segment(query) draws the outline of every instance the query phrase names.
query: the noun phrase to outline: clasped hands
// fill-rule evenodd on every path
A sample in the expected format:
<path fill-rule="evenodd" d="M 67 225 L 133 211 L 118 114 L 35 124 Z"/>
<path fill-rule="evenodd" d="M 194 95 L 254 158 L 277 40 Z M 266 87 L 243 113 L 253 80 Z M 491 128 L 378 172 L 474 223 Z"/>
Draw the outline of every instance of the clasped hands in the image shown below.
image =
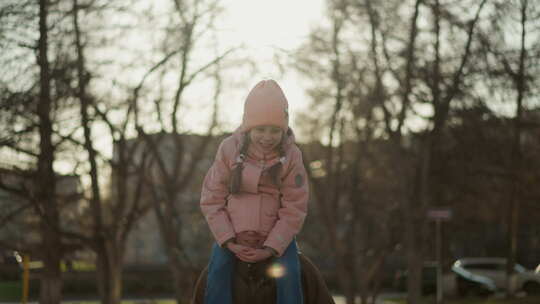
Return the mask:
<path fill-rule="evenodd" d="M 234 253 L 237 258 L 242 261 L 250 263 L 254 263 L 265 260 L 273 255 L 271 248 L 263 248 L 262 245 L 265 239 L 266 238 L 253 231 L 245 231 L 237 234 L 235 241 L 231 241 L 227 242 L 226 246 L 230 251 Z"/>

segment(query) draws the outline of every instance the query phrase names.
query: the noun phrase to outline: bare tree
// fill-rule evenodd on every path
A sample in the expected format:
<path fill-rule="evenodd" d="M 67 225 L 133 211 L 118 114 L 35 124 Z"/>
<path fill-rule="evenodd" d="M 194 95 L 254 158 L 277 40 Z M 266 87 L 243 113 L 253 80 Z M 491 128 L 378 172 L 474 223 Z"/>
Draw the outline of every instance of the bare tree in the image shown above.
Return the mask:
<path fill-rule="evenodd" d="M 5 38 L 7 52 L 3 54 L 3 61 L 12 66 L 19 65 L 22 53 L 34 52 L 36 59 L 35 63 L 28 63 L 34 69 L 14 69 L 9 72 L 11 82 L 3 82 L 2 90 L 5 94 L 2 106 L 12 105 L 7 112 L 10 116 L 8 120 L 16 124 L 3 130 L 9 130 L 2 145 L 15 154 L 24 154 L 27 161 L 26 172 L 35 172 L 25 178 L 33 181 L 24 187 L 18 187 L 19 191 L 27 189 L 22 201 L 29 203 L 20 207 L 17 212 L 11 214 L 4 219 L 12 220 L 31 204 L 34 215 L 39 216 L 39 231 L 41 247 L 39 254 L 45 265 L 41 276 L 40 295 L 40 303 L 60 303 L 62 284 L 61 278 L 60 261 L 63 254 L 63 243 L 59 234 L 61 201 L 57 194 L 57 175 L 53 167 L 59 145 L 55 141 L 53 128 L 59 102 L 55 99 L 60 93 L 55 83 L 58 62 L 50 57 L 55 39 L 50 37 L 50 33 L 57 25 L 51 20 L 56 20 L 58 16 L 50 17 L 55 5 L 47 1 L 33 3 L 26 1 L 18 3 L 11 1 L 2 5 L 0 19 L 9 31 L 15 24 L 26 24 L 14 32 L 22 35 L 17 37 L 11 32 L 2 33 Z M 29 248 L 27 243 L 23 252 L 38 252 Z M 32 20 L 38 27 L 32 26 L 32 22 L 23 22 Z M 12 185 L 3 183 L 4 189 Z M 37 35 L 32 36 L 29 31 Z M 24 71 L 18 75 L 17 71 Z M 36 42 L 33 37 L 38 37 Z"/>
<path fill-rule="evenodd" d="M 348 136 L 346 131 L 334 137 L 331 133 L 339 130 L 335 121 L 339 121 L 341 107 L 349 102 L 364 110 L 364 114 L 352 116 L 357 124 L 357 138 L 353 139 L 360 146 L 365 145 L 373 147 L 374 142 L 360 140 L 385 134 L 393 147 L 397 171 L 402 177 L 399 181 L 400 205 L 404 223 L 404 234 L 409 267 L 408 276 L 409 303 L 417 303 L 421 294 L 421 272 L 427 234 L 427 224 L 424 218 L 425 210 L 435 203 L 431 190 L 436 182 L 432 177 L 433 165 L 441 160 L 433 156 L 439 146 L 452 101 L 463 93 L 463 83 L 473 48 L 474 34 L 485 1 L 477 4 L 475 12 L 459 19 L 459 11 L 465 7 L 453 7 L 448 4 L 441 5 L 436 1 L 413 1 L 405 3 L 390 2 L 376 3 L 369 1 L 355 2 L 337 1 L 331 2 L 330 7 L 341 9 L 341 15 L 332 15 L 330 19 L 343 37 L 339 47 L 332 43 L 338 35 L 317 38 L 313 43 L 315 52 L 325 52 L 331 58 L 334 69 L 331 75 L 335 85 L 323 88 L 328 95 L 334 96 L 333 111 L 327 127 L 330 144 L 327 155 L 330 185 L 340 179 L 331 177 L 334 165 L 338 168 L 345 164 L 338 161 L 341 147 L 333 138 L 344 138 Z M 322 206 L 326 217 L 334 216 L 339 196 L 346 189 L 369 188 L 362 179 L 354 178 L 355 184 L 339 191 L 330 191 L 335 196 L 324 200 L 330 206 Z M 449 43 L 445 34 L 459 32 L 462 51 L 451 54 L 441 52 L 442 44 L 453 47 L 456 43 Z M 430 114 L 420 114 L 415 111 L 423 104 L 433 110 Z M 351 37 L 357 37 L 368 49 L 357 47 Z M 349 303 L 354 303 L 354 294 L 344 288 Z M 420 18 L 428 18 L 434 23 L 418 25 Z M 358 219 L 363 214 L 369 213 L 369 209 L 353 212 Z M 362 201 L 362 192 L 357 192 L 351 196 Z M 338 220 L 328 226 L 344 226 L 342 221 Z M 351 161 L 352 165 L 362 171 L 357 161 Z M 358 148 L 356 154 L 370 155 Z M 410 123 L 415 119 L 421 121 L 419 126 Z M 447 22 L 444 28 L 441 24 L 443 17 Z M 353 93 L 342 96 L 347 90 Z M 348 235 L 349 240 L 355 239 L 353 235 Z M 336 74 L 336 67 L 342 70 Z M 431 12 L 431 17 L 423 12 Z"/>
<path fill-rule="evenodd" d="M 16 106 L 10 108 L 11 119 L 21 121 L 4 138 L 10 149 L 17 153 L 26 155 L 32 160 L 37 159 L 36 195 L 31 195 L 28 199 L 42 224 L 40 231 L 45 250 L 41 250 L 40 256 L 44 254 L 45 271 L 42 277 L 41 300 L 45 303 L 60 301 L 61 293 L 60 259 L 65 252 L 62 243 L 68 241 L 82 243 L 94 250 L 97 255 L 97 281 L 99 291 L 104 303 L 119 303 L 122 293 L 122 265 L 127 237 L 137 219 L 146 213 L 150 206 L 142 204 L 141 194 L 145 159 L 144 153 L 136 165 L 133 160 L 133 152 L 137 148 L 126 144 L 131 108 L 126 106 L 126 120 L 117 125 L 110 119 L 110 113 L 98 107 L 95 95 L 90 88 L 92 71 L 86 66 L 85 46 L 91 41 L 86 36 L 90 29 L 81 29 L 79 18 L 82 10 L 87 16 L 107 7 L 95 1 L 86 3 L 74 0 L 55 3 L 53 27 L 45 22 L 50 5 L 47 1 L 40 2 L 40 39 L 36 47 L 39 71 L 39 98 L 35 97 L 33 85 L 28 92 L 11 92 L 12 88 L 25 85 L 7 83 L 1 92 L 8 98 L 2 99 Z M 55 193 L 57 175 L 51 167 L 60 154 L 63 162 L 74 160 L 72 166 L 74 173 L 88 178 L 90 187 L 89 191 L 90 221 L 78 220 L 79 227 L 66 227 L 67 217 L 62 212 L 61 198 Z M 96 150 L 93 133 L 96 128 L 96 122 L 101 122 L 109 127 L 110 137 L 119 148 L 115 159 L 109 159 Z M 108 167 L 113 167 L 116 178 L 114 196 L 109 198 L 100 187 L 108 177 L 101 172 L 107 172 Z M 32 9 L 31 5 L 15 5 L 7 7 L 13 10 L 10 14 L 21 14 Z M 32 145 L 33 133 L 38 130 L 41 141 L 39 152 L 35 152 Z M 2 220 L 11 220 L 22 213 L 17 208 Z M 75 151 L 86 151 L 88 158 L 77 157 Z M 131 176 L 139 176 L 131 189 L 126 183 L 135 179 Z M 24 75 L 22 81 L 33 81 L 32 75 Z M 55 34 L 52 41 L 48 40 L 48 33 L 53 30 Z M 33 48 L 29 37 L 30 43 L 19 48 Z M 78 130 L 82 130 L 82 139 L 77 136 Z M 16 54 L 18 50 L 15 46 L 10 53 Z M 17 131 L 20 125 L 29 126 Z M 38 120 L 32 115 L 37 110 Z M 50 195 L 50 198 L 42 199 L 43 195 Z M 96 25 L 90 21 L 87 26 Z M 7 18 L 5 22 L 14 22 Z M 72 109 L 79 109 L 78 114 Z M 48 56 L 55 58 L 49 61 Z M 42 151 L 47 151 L 42 157 Z M 83 171 L 88 166 L 88 172 Z"/>
<path fill-rule="evenodd" d="M 48 39 L 48 23 L 49 3 L 45 0 L 40 0 L 39 5 L 39 36 L 37 61 L 40 71 L 40 94 L 37 109 L 37 114 L 39 118 L 39 134 L 40 142 L 37 169 L 37 180 L 42 181 L 37 183 L 36 201 L 43 215 L 42 222 L 44 253 L 43 259 L 44 265 L 43 277 L 40 287 L 40 303 L 59 303 L 61 299 L 61 290 L 62 286 L 60 264 L 61 255 L 58 249 L 61 244 L 60 237 L 53 228 L 59 224 L 59 215 L 55 193 L 55 174 L 53 166 L 55 151 L 52 141 L 52 127 L 51 114 L 52 110 L 51 81 L 48 53 L 49 48 Z"/>
<path fill-rule="evenodd" d="M 324 231 L 330 254 L 336 264 L 336 277 L 348 303 L 354 303 L 359 290 L 365 303 L 370 292 L 376 293 L 377 271 L 393 248 L 394 240 L 390 227 L 385 225 L 395 210 L 395 204 L 390 203 L 394 194 L 400 192 L 396 187 L 386 188 L 386 196 L 376 189 L 378 181 L 373 178 L 374 171 L 382 176 L 390 172 L 375 156 L 377 149 L 383 148 L 382 142 L 376 138 L 379 123 L 375 114 L 378 104 L 372 98 L 382 98 L 381 86 L 377 87 L 365 80 L 370 71 L 362 64 L 365 54 L 356 50 L 344 37 L 350 37 L 354 29 L 353 25 L 358 21 L 353 14 L 353 5 L 344 1 L 329 2 L 329 18 L 332 23 L 330 29 L 319 29 L 311 35 L 311 40 L 298 52 L 297 65 L 300 71 L 313 78 L 317 88 L 312 90 L 310 94 L 314 100 L 312 108 L 319 125 L 314 124 L 307 132 L 327 139 L 323 152 L 314 145 L 307 145 L 304 150 L 308 164 L 311 168 L 311 180 L 313 185 L 317 214 L 324 225 Z M 372 238 L 369 231 L 377 228 L 380 233 L 378 238 Z M 320 135 L 316 130 L 325 130 Z M 380 221 L 372 220 L 375 215 Z"/>
<path fill-rule="evenodd" d="M 215 146 L 215 129 L 218 124 L 218 105 L 222 88 L 222 83 L 220 63 L 232 50 L 220 54 L 215 52 L 215 56 L 202 63 L 196 63 L 192 58 L 199 45 L 212 34 L 214 20 L 220 10 L 216 1 L 194 1 L 182 2 L 174 1 L 170 27 L 180 30 L 169 33 L 181 43 L 173 43 L 170 49 L 165 41 L 163 51 L 166 55 L 150 69 L 133 91 L 132 101 L 134 105 L 136 128 L 140 139 L 149 152 L 151 161 L 150 174 L 146 174 L 146 182 L 167 254 L 169 269 L 173 278 L 173 285 L 178 303 L 185 301 L 192 283 L 189 278 L 195 279 L 199 269 L 194 269 L 187 257 L 185 245 L 182 240 L 182 230 L 187 228 L 183 222 L 182 206 L 192 202 L 184 193 L 191 193 L 199 181 L 205 166 L 203 161 L 209 157 L 209 148 Z M 205 134 L 200 136 L 195 135 L 181 134 L 178 118 L 183 110 L 187 99 L 186 93 L 195 81 L 206 79 L 206 83 L 213 83 L 210 94 L 206 94 L 206 102 L 212 101 Z M 140 105 L 139 94 L 153 74 L 159 74 L 158 82 L 164 82 L 166 76 L 174 75 L 177 80 L 173 96 L 162 92 L 155 99 L 154 110 L 158 119 L 153 122 L 146 122 L 156 133 L 152 134 L 145 130 L 145 124 L 140 119 L 143 109 Z M 179 59 L 178 73 L 171 69 L 171 63 Z"/>
<path fill-rule="evenodd" d="M 84 139 L 82 144 L 88 155 L 90 186 L 90 212 L 92 220 L 92 230 L 90 236 L 86 238 L 88 245 L 97 253 L 96 269 L 98 290 L 103 303 L 120 303 L 122 296 L 122 275 L 127 239 L 136 221 L 145 214 L 149 207 L 143 203 L 142 191 L 144 183 L 144 174 L 147 158 L 145 153 L 140 153 L 140 159 L 135 160 L 136 156 L 137 145 L 127 145 L 127 126 L 130 116 L 131 106 L 126 108 L 125 120 L 119 125 L 114 124 L 107 113 L 97 107 L 94 96 L 87 90 L 91 74 L 86 65 L 85 48 L 79 18 L 81 7 L 89 9 L 93 6 L 82 6 L 78 0 L 73 0 L 72 20 L 75 38 L 74 45 L 77 55 L 76 63 L 77 77 L 77 85 L 75 89 L 75 95 L 80 102 L 80 116 Z M 113 172 L 112 195 L 108 199 L 104 197 L 101 187 L 98 159 L 99 155 L 96 150 L 93 136 L 94 122 L 100 119 L 105 122 L 109 129 L 109 133 L 115 147 L 115 154 L 113 159 L 107 161 Z M 94 109 L 94 116 L 89 115 L 90 109 Z M 129 182 L 133 183 L 130 188 Z"/>
<path fill-rule="evenodd" d="M 508 208 L 504 210 L 507 215 L 507 295 L 513 298 L 515 291 L 515 266 L 518 253 L 518 229 L 520 225 L 521 204 L 525 199 L 523 195 L 524 177 L 527 171 L 524 162 L 526 154 L 523 148 L 524 139 L 528 130 L 534 130 L 537 126 L 525 116 L 527 110 L 533 107 L 533 102 L 528 102 L 534 94 L 534 84 L 538 79 L 535 61 L 538 61 L 539 52 L 538 37 L 539 32 L 533 24 L 540 14 L 539 8 L 534 2 L 524 0 L 520 1 L 494 2 L 489 25 L 482 33 L 482 41 L 487 53 L 483 58 L 488 66 L 487 70 L 491 78 L 495 80 L 496 87 L 490 86 L 495 91 L 511 100 L 514 94 L 515 111 L 513 117 L 512 129 L 511 160 L 507 169 L 509 189 L 503 200 L 508 201 Z M 508 39 L 507 35 L 515 35 L 516 39 Z M 508 94 L 503 91 L 512 92 Z"/>

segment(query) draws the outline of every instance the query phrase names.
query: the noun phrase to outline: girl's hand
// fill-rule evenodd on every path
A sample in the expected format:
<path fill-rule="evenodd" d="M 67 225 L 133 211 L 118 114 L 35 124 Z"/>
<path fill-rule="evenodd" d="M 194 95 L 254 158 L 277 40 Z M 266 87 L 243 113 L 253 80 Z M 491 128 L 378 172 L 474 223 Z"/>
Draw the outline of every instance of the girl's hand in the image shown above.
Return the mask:
<path fill-rule="evenodd" d="M 255 263 L 260 261 L 265 260 L 272 256 L 271 250 L 267 249 L 253 249 L 249 248 L 250 250 L 251 251 L 241 253 L 236 255 L 239 259 L 245 262 L 251 263 Z"/>
<path fill-rule="evenodd" d="M 231 244 L 227 244 L 228 249 L 234 253 L 237 258 L 245 262 L 253 263 L 252 258 L 255 249 L 242 245 L 234 243 L 229 243 Z"/>
<path fill-rule="evenodd" d="M 243 256 L 253 250 L 253 249 L 243 245 L 237 244 L 233 242 L 228 242 L 226 246 L 227 246 L 228 249 L 236 255 L 241 255 Z"/>

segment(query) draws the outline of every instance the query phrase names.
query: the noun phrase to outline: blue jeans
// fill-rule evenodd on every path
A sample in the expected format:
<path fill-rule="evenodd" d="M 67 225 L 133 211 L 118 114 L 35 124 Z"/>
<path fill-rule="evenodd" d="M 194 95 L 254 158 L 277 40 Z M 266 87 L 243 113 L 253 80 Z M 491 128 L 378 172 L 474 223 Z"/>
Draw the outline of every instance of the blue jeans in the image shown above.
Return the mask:
<path fill-rule="evenodd" d="M 208 273 L 207 284 L 205 294 L 205 304 L 232 304 L 232 286 L 234 267 L 236 258 L 234 254 L 227 249 L 223 248 L 216 244 L 214 244 L 208 269 Z M 294 239 L 281 257 L 275 259 L 275 263 L 279 264 L 286 269 L 285 274 L 281 277 L 276 279 L 276 286 L 277 304 L 303 304 L 303 298 L 301 280 L 301 271 L 298 257 L 296 241 Z"/>

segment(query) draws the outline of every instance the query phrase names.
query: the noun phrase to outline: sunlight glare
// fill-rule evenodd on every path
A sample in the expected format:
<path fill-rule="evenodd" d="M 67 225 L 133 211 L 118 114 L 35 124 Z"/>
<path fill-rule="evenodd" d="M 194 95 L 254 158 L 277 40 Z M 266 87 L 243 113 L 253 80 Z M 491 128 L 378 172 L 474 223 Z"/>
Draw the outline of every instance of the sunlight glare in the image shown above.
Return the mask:
<path fill-rule="evenodd" d="M 278 263 L 273 263 L 268 269 L 268 275 L 273 278 L 279 278 L 284 276 L 286 272 L 285 267 Z"/>

